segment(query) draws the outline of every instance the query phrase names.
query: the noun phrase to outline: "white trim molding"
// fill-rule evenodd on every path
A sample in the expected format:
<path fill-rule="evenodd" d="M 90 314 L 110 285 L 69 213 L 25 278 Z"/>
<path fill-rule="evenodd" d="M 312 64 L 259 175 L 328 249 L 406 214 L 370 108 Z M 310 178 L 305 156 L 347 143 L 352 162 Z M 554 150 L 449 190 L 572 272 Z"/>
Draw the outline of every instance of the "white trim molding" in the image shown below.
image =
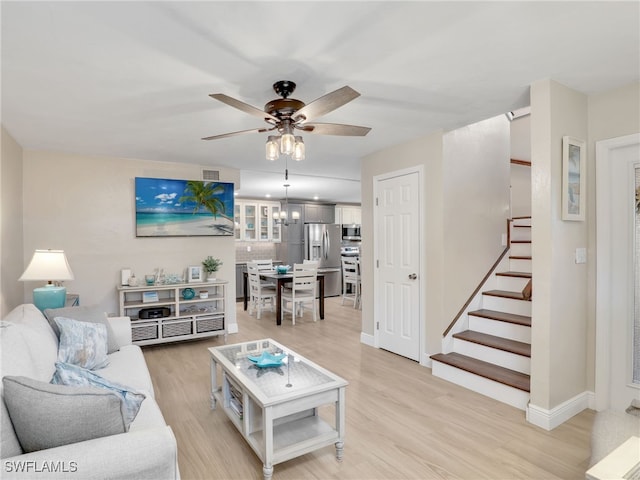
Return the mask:
<path fill-rule="evenodd" d="M 548 431 L 552 430 L 582 411 L 588 408 L 593 400 L 593 392 L 585 392 L 578 395 L 549 410 L 537 406 L 530 403 L 527 407 L 526 412 L 526 420 L 530 423 Z"/>
<path fill-rule="evenodd" d="M 368 346 L 369 346 L 376 348 L 378 347 L 375 344 L 375 339 L 374 335 L 368 334 L 361 332 L 360 338 L 360 342 Z"/>

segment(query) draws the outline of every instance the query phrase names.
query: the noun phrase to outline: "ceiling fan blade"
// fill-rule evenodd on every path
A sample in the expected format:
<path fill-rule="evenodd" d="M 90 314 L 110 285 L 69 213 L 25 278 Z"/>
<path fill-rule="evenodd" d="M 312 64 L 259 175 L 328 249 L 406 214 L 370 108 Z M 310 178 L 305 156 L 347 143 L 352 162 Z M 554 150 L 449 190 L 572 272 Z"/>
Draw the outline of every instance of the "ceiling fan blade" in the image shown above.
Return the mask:
<path fill-rule="evenodd" d="M 372 129 L 368 127 L 339 124 L 317 123 L 311 124 L 304 124 L 297 128 L 306 132 L 314 134 L 348 136 L 365 136 Z"/>
<path fill-rule="evenodd" d="M 360 96 L 360 94 L 349 86 L 348 85 L 329 93 L 311 102 L 294 113 L 293 117 L 295 122 L 303 122 L 326 114 L 342 106 Z"/>
<path fill-rule="evenodd" d="M 238 109 L 244 112 L 270 122 L 277 122 L 280 120 L 278 118 L 258 108 L 243 102 L 227 95 L 217 93 L 219 94 L 210 94 L 209 96 L 221 102 Z"/>
<path fill-rule="evenodd" d="M 224 138 L 243 134 L 252 133 L 261 133 L 271 131 L 275 129 L 275 127 L 271 128 L 262 128 L 256 129 L 246 130 L 211 136 L 202 138 L 202 140 L 212 140 Z"/>

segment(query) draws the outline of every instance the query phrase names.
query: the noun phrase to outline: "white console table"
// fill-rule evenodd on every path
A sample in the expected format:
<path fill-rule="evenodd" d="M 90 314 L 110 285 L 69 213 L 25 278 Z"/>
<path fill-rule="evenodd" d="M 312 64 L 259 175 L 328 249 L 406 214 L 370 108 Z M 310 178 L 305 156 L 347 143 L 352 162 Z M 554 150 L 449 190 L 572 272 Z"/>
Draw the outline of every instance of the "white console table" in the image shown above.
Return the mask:
<path fill-rule="evenodd" d="M 167 285 L 135 286 L 137 287 L 118 286 L 119 302 L 119 315 L 131 317 L 132 339 L 134 344 L 147 345 L 220 335 L 227 335 L 225 290 L 228 283 L 222 279 L 210 282 L 188 283 Z M 167 308 L 169 316 L 154 316 L 154 318 L 140 318 L 140 310 L 149 308 Z M 189 300 L 184 298 L 184 290 L 189 288 L 195 290 L 195 296 Z M 157 300 L 145 301 L 151 294 L 154 298 L 157 294 Z M 206 298 L 200 298 L 200 292 L 206 292 Z"/>

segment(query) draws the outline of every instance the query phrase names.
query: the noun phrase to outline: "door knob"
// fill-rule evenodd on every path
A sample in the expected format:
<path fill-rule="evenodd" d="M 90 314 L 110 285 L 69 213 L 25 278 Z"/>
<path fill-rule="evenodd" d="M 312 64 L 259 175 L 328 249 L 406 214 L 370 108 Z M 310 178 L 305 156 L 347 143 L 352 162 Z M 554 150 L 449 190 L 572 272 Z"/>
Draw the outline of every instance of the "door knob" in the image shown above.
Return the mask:
<path fill-rule="evenodd" d="M 417 279 L 417 274 L 414 273 L 409 275 L 409 279 L 413 280 Z"/>

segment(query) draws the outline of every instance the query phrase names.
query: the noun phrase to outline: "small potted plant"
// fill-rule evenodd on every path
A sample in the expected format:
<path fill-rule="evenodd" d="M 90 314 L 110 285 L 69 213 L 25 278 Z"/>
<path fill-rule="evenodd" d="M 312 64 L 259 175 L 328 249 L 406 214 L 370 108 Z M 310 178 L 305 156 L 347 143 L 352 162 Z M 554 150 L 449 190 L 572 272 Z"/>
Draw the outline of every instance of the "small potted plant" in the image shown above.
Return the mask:
<path fill-rule="evenodd" d="M 207 281 L 212 281 L 216 280 L 215 273 L 218 269 L 223 263 L 220 259 L 211 257 L 213 256 L 208 256 L 202 263 L 204 271 L 207 273 Z"/>

